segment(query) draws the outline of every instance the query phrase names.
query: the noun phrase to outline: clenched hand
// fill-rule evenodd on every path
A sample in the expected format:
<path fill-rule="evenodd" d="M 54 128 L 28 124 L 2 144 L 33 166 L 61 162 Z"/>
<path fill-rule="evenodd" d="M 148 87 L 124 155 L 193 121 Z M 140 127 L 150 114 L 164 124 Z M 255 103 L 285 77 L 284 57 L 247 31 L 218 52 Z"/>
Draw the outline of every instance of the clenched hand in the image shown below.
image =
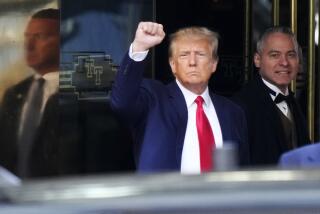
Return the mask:
<path fill-rule="evenodd" d="M 136 31 L 135 38 L 132 44 L 133 52 L 145 51 L 155 46 L 160 43 L 161 43 L 165 36 L 165 32 L 163 30 L 163 26 L 160 24 L 152 22 L 140 22 Z"/>

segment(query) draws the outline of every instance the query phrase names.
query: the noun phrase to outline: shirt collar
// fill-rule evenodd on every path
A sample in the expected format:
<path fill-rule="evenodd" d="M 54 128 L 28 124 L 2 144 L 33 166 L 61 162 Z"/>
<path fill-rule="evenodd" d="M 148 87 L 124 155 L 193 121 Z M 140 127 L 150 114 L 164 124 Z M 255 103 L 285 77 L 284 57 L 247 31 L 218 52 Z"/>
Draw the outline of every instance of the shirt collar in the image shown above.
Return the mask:
<path fill-rule="evenodd" d="M 41 77 L 45 79 L 46 81 L 46 83 L 45 83 L 49 89 L 53 91 L 57 91 L 59 87 L 59 71 L 54 71 L 56 72 L 51 72 L 47 73 L 44 75 L 43 76 L 37 73 L 35 73 L 34 78 L 37 79 L 41 78 Z"/>
<path fill-rule="evenodd" d="M 53 72 L 50 72 L 44 75 L 43 76 L 44 79 L 49 81 L 54 80 L 58 81 L 59 79 L 59 72 L 57 71 Z"/>
<path fill-rule="evenodd" d="M 289 93 L 288 87 L 287 89 L 286 87 L 286 92 L 284 93 L 276 86 L 273 84 L 269 82 L 263 78 L 261 76 L 262 80 L 266 86 L 275 92 L 276 92 L 276 96 L 277 95 L 280 93 L 287 96 Z"/>
<path fill-rule="evenodd" d="M 34 71 L 34 75 L 35 79 L 44 78 L 44 79 L 49 81 L 53 79 L 58 80 L 59 78 L 59 71 L 53 71 L 55 72 L 51 72 L 44 74 L 46 75 L 40 75 L 39 73 L 35 72 Z"/>
<path fill-rule="evenodd" d="M 176 82 L 178 86 L 182 92 L 184 96 L 186 103 L 188 109 L 192 104 L 194 104 L 195 99 L 199 96 L 199 95 L 194 93 L 186 88 L 176 79 Z M 204 100 L 204 102 L 206 106 L 209 106 L 210 102 L 210 97 L 208 88 L 207 86 L 205 90 L 201 95 Z"/>

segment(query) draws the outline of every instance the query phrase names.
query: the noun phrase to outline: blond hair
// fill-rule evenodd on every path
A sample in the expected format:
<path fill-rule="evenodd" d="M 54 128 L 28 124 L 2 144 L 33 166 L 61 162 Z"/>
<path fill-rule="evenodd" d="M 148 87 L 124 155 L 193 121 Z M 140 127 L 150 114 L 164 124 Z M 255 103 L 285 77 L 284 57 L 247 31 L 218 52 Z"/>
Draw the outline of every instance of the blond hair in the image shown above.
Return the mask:
<path fill-rule="evenodd" d="M 169 58 L 171 58 L 173 54 L 174 46 L 176 42 L 176 41 L 184 37 L 196 37 L 206 39 L 211 46 L 212 48 L 212 54 L 213 58 L 218 58 L 218 52 L 219 34 L 217 33 L 212 31 L 205 27 L 200 27 L 194 26 L 192 27 L 188 27 L 180 29 L 174 33 L 170 35 L 169 40 L 170 38 L 169 53 L 168 51 Z"/>

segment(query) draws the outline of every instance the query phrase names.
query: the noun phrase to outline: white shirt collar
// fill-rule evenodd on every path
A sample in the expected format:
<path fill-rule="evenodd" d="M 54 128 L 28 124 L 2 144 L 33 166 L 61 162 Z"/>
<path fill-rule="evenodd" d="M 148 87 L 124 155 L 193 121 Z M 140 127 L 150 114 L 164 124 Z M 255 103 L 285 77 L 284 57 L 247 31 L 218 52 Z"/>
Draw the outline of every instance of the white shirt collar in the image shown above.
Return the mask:
<path fill-rule="evenodd" d="M 59 80 L 59 71 L 53 71 L 55 72 L 51 72 L 44 74 L 46 75 L 41 75 L 36 72 L 34 72 L 34 78 L 37 79 L 41 78 L 41 77 L 48 81 L 55 80 Z"/>
<path fill-rule="evenodd" d="M 276 96 L 277 95 L 280 93 L 284 95 L 288 95 L 289 93 L 288 87 L 287 89 L 286 87 L 286 92 L 284 93 L 276 86 L 273 84 L 269 82 L 263 78 L 261 77 L 263 82 L 264 82 L 265 85 L 275 92 L 276 92 Z"/>
<path fill-rule="evenodd" d="M 195 100 L 199 95 L 194 93 L 188 89 L 186 88 L 176 79 L 176 82 L 178 86 L 182 92 L 184 96 L 186 103 L 188 109 L 192 104 L 193 104 Z M 210 103 L 210 98 L 211 100 L 209 93 L 208 87 L 206 87 L 205 91 L 200 95 L 204 100 L 205 105 L 208 106 Z"/>
<path fill-rule="evenodd" d="M 57 91 L 58 91 L 59 85 L 59 71 L 54 71 L 56 72 L 51 72 L 44 74 L 46 75 L 41 76 L 40 74 L 36 73 L 35 72 L 34 78 L 37 79 L 41 78 L 41 77 L 45 79 L 47 81 L 45 82 L 46 86 L 45 87 L 49 92 L 51 94 Z"/>

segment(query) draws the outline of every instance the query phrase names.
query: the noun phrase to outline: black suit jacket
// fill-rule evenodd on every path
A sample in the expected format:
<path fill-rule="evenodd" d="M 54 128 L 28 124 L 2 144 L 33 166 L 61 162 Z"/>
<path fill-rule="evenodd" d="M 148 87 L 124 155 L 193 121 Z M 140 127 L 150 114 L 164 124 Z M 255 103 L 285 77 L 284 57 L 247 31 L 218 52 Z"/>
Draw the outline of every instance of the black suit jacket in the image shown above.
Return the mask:
<path fill-rule="evenodd" d="M 19 120 L 23 104 L 24 104 L 27 94 L 32 82 L 32 77 L 29 77 L 16 85 L 10 88 L 5 92 L 4 97 L 1 103 L 0 114 L 0 164 L 12 172 L 17 174 L 17 160 L 18 162 L 17 154 L 17 134 L 19 126 Z"/>
<path fill-rule="evenodd" d="M 250 154 L 250 161 L 252 165 L 270 165 L 277 164 L 279 158 L 281 154 L 289 150 L 285 140 L 284 129 L 282 125 L 279 113 L 277 109 L 278 108 L 271 98 L 267 89 L 260 76 L 258 75 L 250 82 L 238 93 L 233 98 L 233 100 L 242 106 L 246 114 L 248 126 L 248 131 Z M 306 145 L 309 141 L 306 125 L 306 121 L 296 101 L 295 101 L 291 110 L 296 124 L 298 146 Z"/>
<path fill-rule="evenodd" d="M 82 152 L 76 124 L 68 127 L 65 123 L 61 123 L 61 118 L 65 118 L 64 109 L 59 107 L 59 95 L 56 93 L 50 97 L 46 104 L 44 112 L 32 146 L 28 167 L 28 177 L 53 176 L 55 175 L 81 173 L 82 169 Z M 28 91 L 32 83 L 33 77 L 29 77 L 16 85 L 8 89 L 5 94 L 0 109 L 0 164 L 15 174 L 19 176 L 18 167 L 18 144 L 17 137 L 22 107 L 26 100 Z M 73 108 L 73 113 L 77 112 L 77 108 Z"/>

